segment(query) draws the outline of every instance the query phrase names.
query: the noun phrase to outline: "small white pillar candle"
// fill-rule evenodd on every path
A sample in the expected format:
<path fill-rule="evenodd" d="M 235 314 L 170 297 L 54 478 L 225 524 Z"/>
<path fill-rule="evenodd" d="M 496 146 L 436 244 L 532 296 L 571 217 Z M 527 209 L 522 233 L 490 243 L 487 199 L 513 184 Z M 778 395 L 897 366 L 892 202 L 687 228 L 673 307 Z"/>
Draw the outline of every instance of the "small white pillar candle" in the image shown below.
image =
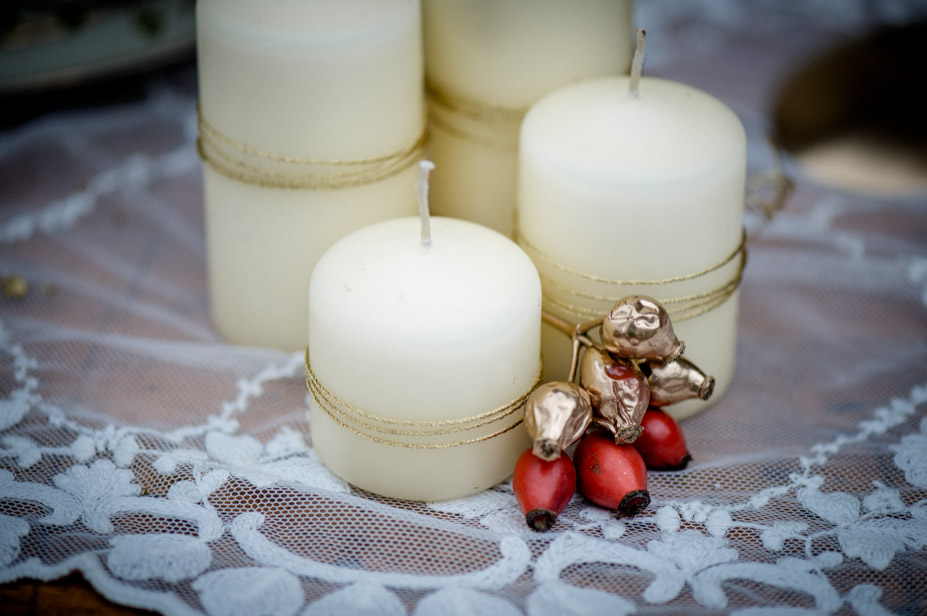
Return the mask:
<path fill-rule="evenodd" d="M 277 0 L 265 3 L 248 0 L 198 0 L 197 35 L 204 187 L 211 308 L 215 327 L 229 342 L 294 350 L 303 347 L 307 333 L 306 291 L 313 266 L 328 247 L 351 231 L 376 221 L 415 214 L 415 201 L 409 190 L 424 143 L 423 65 L 419 3 L 412 0 Z M 392 159 L 398 151 L 410 154 L 394 169 L 382 172 L 389 164 L 375 159 Z M 363 165 L 342 163 L 361 160 L 373 161 Z"/>
<path fill-rule="evenodd" d="M 433 212 L 478 222 L 509 236 L 514 236 L 518 132 L 523 113 L 542 95 L 572 82 L 593 77 L 626 73 L 631 59 L 632 0 L 583 0 L 568 3 L 557 0 L 424 0 L 423 8 L 426 72 L 431 95 L 431 157 L 436 163 L 432 186 Z"/>
<path fill-rule="evenodd" d="M 546 310 L 571 323 L 588 322 L 607 313 L 617 298 L 636 293 L 652 296 L 668 308 L 678 337 L 686 343 L 685 356 L 716 379 L 714 403 L 729 385 L 734 368 L 737 310 L 736 286 L 742 267 L 742 224 L 746 159 L 745 133 L 740 121 L 730 109 L 708 94 L 680 83 L 645 77 L 640 80 L 637 96 L 629 90 L 629 77 L 613 77 L 572 85 L 546 96 L 529 111 L 522 126 L 518 209 L 520 234 L 542 277 Z M 567 378 L 571 348 L 570 339 L 546 324 L 543 329 L 544 380 Z M 706 402 L 689 401 L 668 407 L 679 418 L 705 408 Z M 662 282 L 642 285 L 616 285 L 602 280 Z"/>
<path fill-rule="evenodd" d="M 515 243 L 492 230 L 469 222 L 441 217 L 431 219 L 430 242 L 420 239 L 420 218 L 408 217 L 375 224 L 350 234 L 330 248 L 315 266 L 309 289 L 309 337 L 307 375 L 316 402 L 310 412 L 312 442 L 319 457 L 333 472 L 355 486 L 388 497 L 426 501 L 463 497 L 491 487 L 511 474 L 518 455 L 530 445 L 522 423 L 524 398 L 537 382 L 540 358 L 540 283 L 533 263 Z"/>

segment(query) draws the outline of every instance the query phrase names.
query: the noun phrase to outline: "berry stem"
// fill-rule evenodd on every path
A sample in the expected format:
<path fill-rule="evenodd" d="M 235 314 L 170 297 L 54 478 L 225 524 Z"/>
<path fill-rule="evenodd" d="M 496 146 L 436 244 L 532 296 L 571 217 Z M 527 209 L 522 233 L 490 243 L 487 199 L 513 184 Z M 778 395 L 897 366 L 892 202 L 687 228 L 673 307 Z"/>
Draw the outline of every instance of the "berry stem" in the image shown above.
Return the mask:
<path fill-rule="evenodd" d="M 531 511 L 526 514 L 526 521 L 529 527 L 538 532 L 547 532 L 554 524 L 558 514 L 548 509 L 539 508 Z"/>
<path fill-rule="evenodd" d="M 582 336 L 591 330 L 602 325 L 605 317 L 600 317 L 600 318 L 584 323 L 576 325 L 574 329 L 574 334 L 577 336 Z"/>
<path fill-rule="evenodd" d="M 542 322 L 546 323 L 568 336 L 572 336 L 574 332 L 574 326 L 566 321 L 546 311 L 542 310 L 541 316 L 542 318 Z"/>
<path fill-rule="evenodd" d="M 622 500 L 617 509 L 616 513 L 618 517 L 632 517 L 643 511 L 650 503 L 650 498 L 648 490 L 645 489 L 641 490 L 635 490 L 628 493 Z"/>
<path fill-rule="evenodd" d="M 596 345 L 590 338 L 585 335 L 588 331 L 600 325 L 603 320 L 602 318 L 583 324 L 574 325 L 547 312 L 542 310 L 542 322 L 546 323 L 571 338 L 573 345 L 572 358 L 569 373 L 567 380 L 572 383 L 575 379 L 577 370 L 579 363 L 579 352 L 581 346 L 592 347 Z"/>
<path fill-rule="evenodd" d="M 587 324 L 577 326 L 555 316 L 548 312 L 541 310 L 542 321 L 553 327 L 571 339 L 575 337 L 585 346 L 594 346 L 595 344 L 591 339 L 584 335 L 591 327 L 578 333 L 577 329 L 582 327 Z M 601 324 L 601 318 L 595 322 L 591 323 Z"/>

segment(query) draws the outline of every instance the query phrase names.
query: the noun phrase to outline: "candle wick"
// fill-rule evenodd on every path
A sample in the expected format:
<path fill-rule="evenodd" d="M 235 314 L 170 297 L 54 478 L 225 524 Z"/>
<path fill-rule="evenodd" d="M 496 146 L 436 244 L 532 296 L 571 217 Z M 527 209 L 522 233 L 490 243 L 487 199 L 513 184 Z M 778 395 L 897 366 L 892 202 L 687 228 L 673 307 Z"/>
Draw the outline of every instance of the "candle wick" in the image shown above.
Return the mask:
<path fill-rule="evenodd" d="M 637 38 L 635 50 L 632 61 L 630 74 L 629 89 L 630 95 L 636 99 L 639 95 L 639 84 L 642 72 L 646 45 L 645 40 L 646 32 L 642 29 L 637 29 Z"/>
<path fill-rule="evenodd" d="M 416 191 L 418 202 L 419 214 L 421 222 L 421 246 L 425 248 L 430 247 L 432 243 L 429 207 L 428 199 L 429 183 L 429 173 L 435 166 L 433 162 L 429 160 L 422 160 L 419 164 L 419 172 L 416 184 Z"/>

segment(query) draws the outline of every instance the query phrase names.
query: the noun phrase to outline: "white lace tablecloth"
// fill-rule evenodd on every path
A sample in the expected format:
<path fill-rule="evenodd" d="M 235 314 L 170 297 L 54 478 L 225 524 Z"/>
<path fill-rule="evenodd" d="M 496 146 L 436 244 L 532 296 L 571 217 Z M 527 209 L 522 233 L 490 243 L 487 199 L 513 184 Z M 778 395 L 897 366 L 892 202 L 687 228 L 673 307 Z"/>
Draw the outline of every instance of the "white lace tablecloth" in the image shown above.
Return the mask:
<path fill-rule="evenodd" d="M 47 115 L 0 135 L 0 274 L 29 282 L 25 298 L 0 297 L 0 583 L 25 578 L 52 580 L 77 570 L 109 600 L 171 614 L 315 614 L 354 612 L 385 614 L 916 614 L 927 606 L 927 197 L 875 198 L 824 188 L 790 167 L 798 186 L 787 207 L 752 244 L 742 292 L 737 372 L 731 391 L 709 410 L 683 423 L 695 461 L 682 473 L 650 473 L 651 507 L 633 519 L 618 519 L 576 496 L 548 534 L 527 529 L 508 483 L 464 500 L 427 504 L 391 501 L 356 491 L 327 472 L 313 453 L 302 354 L 225 345 L 210 327 L 206 289 L 200 167 L 195 151 L 195 74 L 182 73 L 154 80 L 144 100 Z M 843 2 L 824 19 L 811 19 L 820 3 L 720 2 L 641 2 L 637 19 L 649 32 L 646 71 L 699 86 L 729 103 L 748 126 L 752 170 L 768 167 L 769 100 L 787 68 L 811 51 L 876 19 L 892 19 L 898 3 Z"/>

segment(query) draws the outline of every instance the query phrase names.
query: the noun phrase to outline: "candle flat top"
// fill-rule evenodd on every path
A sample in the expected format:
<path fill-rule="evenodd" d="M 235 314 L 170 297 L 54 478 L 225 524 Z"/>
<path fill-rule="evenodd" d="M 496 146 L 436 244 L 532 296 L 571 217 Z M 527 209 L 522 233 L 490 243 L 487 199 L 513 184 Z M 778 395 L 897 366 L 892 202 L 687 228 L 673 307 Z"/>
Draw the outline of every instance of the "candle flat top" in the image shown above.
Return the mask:
<path fill-rule="evenodd" d="M 308 46 L 317 45 L 329 45 L 339 41 L 346 44 L 376 32 L 387 32 L 419 18 L 418 4 L 410 0 L 315 0 L 311 2 L 300 0 L 276 0 L 272 2 L 255 2 L 251 0 L 199 0 L 197 4 L 198 21 L 207 16 L 210 23 L 246 36 L 262 40 L 269 48 L 290 45 Z"/>
<path fill-rule="evenodd" d="M 563 88 L 543 98 L 529 111 L 522 126 L 521 149 L 523 156 L 531 156 L 549 166 L 579 177 L 608 177 L 621 182 L 652 182 L 655 178 L 665 181 L 689 177 L 740 161 L 744 155 L 746 144 L 743 126 L 735 114 L 719 100 L 701 91 L 683 84 L 656 78 L 641 78 L 638 97 L 631 96 L 628 90 L 629 78 L 625 76 L 588 81 Z"/>
<path fill-rule="evenodd" d="M 340 323 L 339 327 L 368 327 L 380 337 L 395 340 L 397 344 L 458 345 L 490 335 L 502 334 L 500 325 L 509 322 L 508 312 L 538 308 L 540 300 L 540 284 L 534 264 L 515 243 L 498 233 L 482 226 L 460 220 L 438 217 L 432 218 L 432 245 L 426 248 L 419 242 L 420 220 L 412 217 L 383 222 L 360 230 L 344 238 L 325 253 L 314 270 L 310 285 L 310 311 L 327 313 L 327 323 Z"/>

